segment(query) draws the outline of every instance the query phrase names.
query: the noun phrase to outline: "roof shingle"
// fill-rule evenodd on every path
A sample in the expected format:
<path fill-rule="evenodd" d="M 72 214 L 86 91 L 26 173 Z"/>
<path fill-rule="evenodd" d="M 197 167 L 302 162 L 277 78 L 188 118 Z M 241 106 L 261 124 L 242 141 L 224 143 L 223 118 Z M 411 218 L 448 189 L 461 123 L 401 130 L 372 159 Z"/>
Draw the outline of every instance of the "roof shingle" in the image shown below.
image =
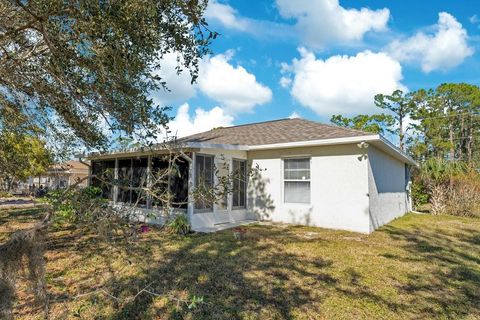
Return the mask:
<path fill-rule="evenodd" d="M 372 134 L 367 132 L 323 124 L 312 121 L 297 118 L 295 119 L 283 119 L 257 123 L 228 127 L 222 127 L 185 137 L 178 140 L 180 142 L 190 142 L 220 144 L 243 145 L 258 145 L 282 143 L 305 141 L 339 138 L 362 136 Z"/>

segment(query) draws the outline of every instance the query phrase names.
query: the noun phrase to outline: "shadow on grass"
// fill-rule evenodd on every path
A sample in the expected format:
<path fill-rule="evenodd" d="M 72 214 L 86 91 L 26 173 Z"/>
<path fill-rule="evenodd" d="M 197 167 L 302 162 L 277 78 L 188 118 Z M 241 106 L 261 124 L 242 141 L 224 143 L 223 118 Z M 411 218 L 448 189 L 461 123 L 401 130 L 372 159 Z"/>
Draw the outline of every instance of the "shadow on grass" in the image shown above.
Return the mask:
<path fill-rule="evenodd" d="M 172 318 L 182 318 L 189 313 L 195 318 L 215 318 L 230 319 L 246 317 L 258 317 L 263 312 L 274 313 L 268 316 L 279 318 L 291 318 L 293 309 L 312 303 L 316 298 L 313 294 L 312 287 L 324 287 L 335 286 L 338 280 L 324 271 L 332 262 L 323 260 L 308 260 L 294 254 L 273 250 L 269 244 L 255 239 L 248 239 L 241 241 L 235 241 L 230 230 L 214 236 L 208 235 L 194 235 L 179 249 L 166 255 L 164 261 L 160 261 L 158 266 L 152 265 L 150 270 L 141 278 L 136 277 L 121 280 L 114 285 L 125 289 L 130 287 L 132 295 L 151 282 L 151 289 L 158 293 L 187 298 L 194 296 L 203 296 L 205 302 L 191 311 L 185 303 L 168 304 L 157 310 L 164 316 Z M 154 315 L 145 313 L 155 298 L 147 294 L 124 306 L 111 319 L 128 319 L 147 318 Z M 304 283 L 294 283 L 292 276 L 302 278 Z M 283 234 L 282 241 L 288 241 L 288 235 Z"/>
<path fill-rule="evenodd" d="M 381 229 L 388 234 L 392 239 L 400 244 L 405 253 L 402 257 L 390 254 L 383 254 L 385 258 L 404 261 L 421 263 L 428 267 L 427 271 L 412 270 L 407 272 L 407 282 L 398 285 L 398 293 L 411 295 L 412 299 L 412 311 L 417 310 L 419 317 L 433 317 L 462 318 L 469 316 L 480 317 L 480 251 L 478 230 L 462 228 L 451 230 L 447 227 L 443 228 L 421 228 L 405 229 L 392 226 L 386 226 Z"/>
<path fill-rule="evenodd" d="M 112 290 L 121 295 L 134 295 L 148 284 L 151 291 L 170 297 L 160 305 L 153 295 L 143 294 L 117 311 L 110 319 L 147 319 L 156 317 L 178 319 L 189 317 L 196 319 L 230 319 L 249 318 L 292 319 L 298 312 L 316 317 L 322 314 L 321 306 L 324 299 L 332 292 L 385 305 L 392 310 L 405 309 L 403 305 L 383 298 L 361 283 L 361 276 L 352 269 L 350 273 L 352 280 L 347 285 L 334 275 L 335 265 L 331 260 L 303 255 L 301 251 L 293 253 L 282 249 L 284 244 L 294 243 L 298 245 L 314 242 L 318 244 L 322 239 L 308 240 L 289 231 L 275 228 L 249 227 L 250 232 L 255 236 L 242 241 L 235 241 L 230 230 L 213 235 L 194 235 L 183 241 L 181 248 L 168 254 L 142 276 L 120 279 L 112 285 Z M 189 309 L 187 304 L 175 302 L 179 297 L 188 298 L 194 296 L 203 296 L 205 301 L 193 309 Z"/>

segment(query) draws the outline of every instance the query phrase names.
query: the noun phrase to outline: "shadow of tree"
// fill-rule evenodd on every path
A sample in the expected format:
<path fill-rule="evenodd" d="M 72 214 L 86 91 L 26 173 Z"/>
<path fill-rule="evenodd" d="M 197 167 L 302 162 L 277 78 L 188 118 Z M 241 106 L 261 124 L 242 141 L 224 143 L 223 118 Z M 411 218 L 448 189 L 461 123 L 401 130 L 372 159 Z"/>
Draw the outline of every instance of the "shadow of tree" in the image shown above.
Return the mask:
<path fill-rule="evenodd" d="M 435 229 L 415 228 L 408 230 L 391 226 L 386 226 L 381 229 L 401 245 L 406 254 L 401 256 L 390 254 L 384 254 L 384 258 L 402 261 L 413 262 L 428 266 L 426 270 L 412 270 L 407 273 L 407 282 L 398 285 L 398 291 L 402 294 L 407 294 L 412 297 L 412 312 L 416 311 L 419 317 L 436 317 L 445 316 L 449 318 L 461 318 L 474 315 L 480 318 L 480 257 L 479 236 L 477 230 L 463 228 L 458 232 L 449 232 L 444 229 Z"/>
<path fill-rule="evenodd" d="M 225 231 L 220 236 L 213 239 L 208 235 L 194 235 L 178 250 L 170 253 L 155 267 L 142 277 L 135 277 L 123 279 L 113 285 L 134 294 L 148 284 L 150 289 L 158 293 L 187 298 L 193 296 L 203 296 L 206 302 L 189 311 L 187 304 L 169 303 L 157 310 L 163 316 L 174 318 L 182 318 L 189 314 L 195 318 L 214 318 L 231 319 L 247 317 L 257 317 L 267 312 L 269 317 L 285 319 L 293 318 L 292 311 L 296 308 L 316 302 L 316 306 L 320 305 L 312 288 L 336 286 L 338 280 L 324 270 L 332 265 L 332 261 L 317 259 L 308 259 L 298 254 L 287 253 L 279 250 L 272 250 L 270 241 L 288 241 L 294 236 L 286 232 L 275 231 L 268 240 L 256 237 L 248 237 L 242 241 L 235 241 L 229 231 Z M 126 319 L 149 318 L 145 313 L 156 300 L 153 296 L 146 294 L 125 306 L 114 315 L 111 319 Z M 297 277 L 302 278 L 301 282 L 292 281 Z M 121 294 L 127 294 L 123 290 Z"/>

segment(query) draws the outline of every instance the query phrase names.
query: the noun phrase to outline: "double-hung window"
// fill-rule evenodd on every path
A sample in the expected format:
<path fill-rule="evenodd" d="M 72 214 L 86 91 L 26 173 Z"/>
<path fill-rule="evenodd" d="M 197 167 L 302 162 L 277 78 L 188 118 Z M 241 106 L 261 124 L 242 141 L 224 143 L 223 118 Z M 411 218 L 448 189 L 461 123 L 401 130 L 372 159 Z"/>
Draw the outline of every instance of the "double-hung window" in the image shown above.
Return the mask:
<path fill-rule="evenodd" d="M 303 203 L 307 204 L 310 203 L 310 158 L 294 158 L 290 159 L 284 159 L 284 203 Z"/>
<path fill-rule="evenodd" d="M 232 168 L 233 178 L 232 202 L 232 206 L 234 209 L 238 208 L 246 208 L 246 189 L 247 183 L 246 160 L 238 160 L 234 159 Z"/>

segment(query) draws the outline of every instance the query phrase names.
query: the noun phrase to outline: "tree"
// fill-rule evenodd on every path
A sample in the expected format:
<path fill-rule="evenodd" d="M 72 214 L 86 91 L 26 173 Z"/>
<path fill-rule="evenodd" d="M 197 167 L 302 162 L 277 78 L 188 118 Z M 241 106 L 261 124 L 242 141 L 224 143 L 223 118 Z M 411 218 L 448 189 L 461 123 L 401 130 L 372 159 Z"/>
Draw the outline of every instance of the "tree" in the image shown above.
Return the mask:
<path fill-rule="evenodd" d="M 162 67 L 162 58 L 166 53 L 175 52 L 178 56 L 177 72 L 188 69 L 194 82 L 197 76 L 198 59 L 207 52 L 210 41 L 217 35 L 209 31 L 202 15 L 206 7 L 206 0 L 191 1 L 179 0 L 145 1 L 140 0 L 116 1 L 84 1 L 76 2 L 56 0 L 23 1 L 19 0 L 0 0 L 0 117 L 0 128 L 13 130 L 7 118 L 21 119 L 26 126 L 37 126 L 47 132 L 60 136 L 66 131 L 70 131 L 90 147 L 106 146 L 107 138 L 101 130 L 102 123 L 112 130 L 130 133 L 138 130 L 152 136 L 153 129 L 169 121 L 162 107 L 155 105 L 148 96 L 151 91 L 160 88 L 168 89 L 166 83 L 151 72 Z"/>
<path fill-rule="evenodd" d="M 405 133 L 409 129 L 405 127 L 405 122 L 407 118 L 411 112 L 414 105 L 411 94 L 405 94 L 400 90 L 396 90 L 390 95 L 377 94 L 374 99 L 375 105 L 383 109 L 386 109 L 392 112 L 394 118 L 397 123 L 397 127 L 394 131 L 399 138 L 399 146 L 402 151 L 406 150 L 405 149 Z"/>
<path fill-rule="evenodd" d="M 23 181 L 30 176 L 38 175 L 46 171 L 48 167 L 52 164 L 52 156 L 42 140 L 33 136 L 5 132 L 0 135 L 0 180 L 2 180 L 7 190 L 10 190 L 14 182 Z"/>
<path fill-rule="evenodd" d="M 436 89 L 420 90 L 414 93 L 415 107 L 411 114 L 412 118 L 416 122 L 413 126 L 415 135 L 411 148 L 416 157 L 423 160 L 433 157 L 448 158 L 452 160 L 463 160 L 469 162 L 479 161 L 479 151 L 478 141 L 480 137 L 480 88 L 474 85 L 462 83 L 441 84 Z"/>
<path fill-rule="evenodd" d="M 394 125 L 395 121 L 393 117 L 389 115 L 381 114 L 375 114 L 370 116 L 361 114 L 356 116 L 352 118 L 343 117 L 342 115 L 333 115 L 330 120 L 334 124 L 338 126 L 369 132 L 379 134 L 384 134 L 388 132 L 392 132 L 391 127 Z"/>

